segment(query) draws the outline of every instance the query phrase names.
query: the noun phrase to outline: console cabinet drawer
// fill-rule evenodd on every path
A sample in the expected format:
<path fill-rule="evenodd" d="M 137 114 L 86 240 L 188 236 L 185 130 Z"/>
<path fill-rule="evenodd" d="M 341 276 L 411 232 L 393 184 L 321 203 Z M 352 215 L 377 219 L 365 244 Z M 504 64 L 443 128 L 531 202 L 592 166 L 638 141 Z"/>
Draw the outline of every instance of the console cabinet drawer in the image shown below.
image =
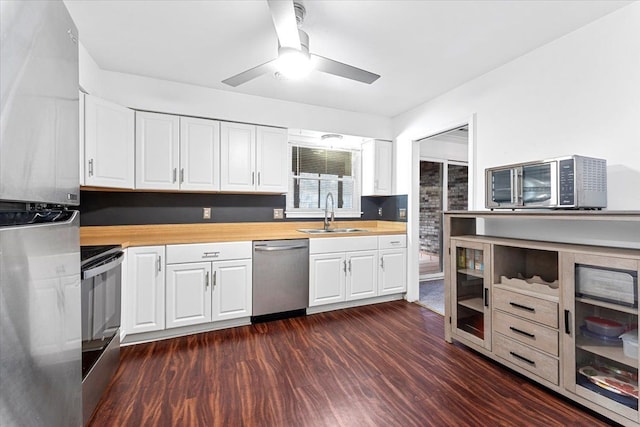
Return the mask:
<path fill-rule="evenodd" d="M 544 324 L 553 328 L 558 328 L 558 303 L 556 302 L 530 296 L 496 287 L 493 288 L 493 296 L 494 308 L 523 318 Z"/>
<path fill-rule="evenodd" d="M 545 380 L 557 385 L 559 384 L 559 373 L 558 360 L 552 357 L 500 334 L 496 333 L 493 340 L 493 350 L 496 355 L 532 373 Z"/>
<path fill-rule="evenodd" d="M 552 355 L 558 356 L 559 342 L 558 331 L 540 325 L 496 310 L 493 319 L 494 330 L 508 337 L 536 348 Z"/>

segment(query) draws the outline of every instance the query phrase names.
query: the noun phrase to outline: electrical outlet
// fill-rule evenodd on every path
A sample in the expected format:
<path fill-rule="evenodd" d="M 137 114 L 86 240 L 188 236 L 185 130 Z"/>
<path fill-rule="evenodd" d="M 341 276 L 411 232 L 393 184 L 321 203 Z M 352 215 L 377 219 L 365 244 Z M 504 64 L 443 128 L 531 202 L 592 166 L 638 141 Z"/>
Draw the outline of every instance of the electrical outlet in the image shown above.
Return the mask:
<path fill-rule="evenodd" d="M 383 215 L 383 211 L 382 207 L 379 207 L 378 210 L 378 216 L 382 216 Z"/>
<path fill-rule="evenodd" d="M 407 210 L 404 208 L 400 208 L 399 211 L 399 218 L 402 219 L 406 219 Z"/>
<path fill-rule="evenodd" d="M 203 219 L 211 219 L 211 208 L 203 208 Z"/>
<path fill-rule="evenodd" d="M 284 219 L 284 209 L 273 209 L 273 219 Z"/>

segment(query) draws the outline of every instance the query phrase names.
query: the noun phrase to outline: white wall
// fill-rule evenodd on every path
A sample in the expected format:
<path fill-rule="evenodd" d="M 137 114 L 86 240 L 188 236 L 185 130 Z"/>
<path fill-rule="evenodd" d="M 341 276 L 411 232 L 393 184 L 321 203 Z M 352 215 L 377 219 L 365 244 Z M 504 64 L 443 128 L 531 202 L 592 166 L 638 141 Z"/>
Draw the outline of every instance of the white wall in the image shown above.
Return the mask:
<path fill-rule="evenodd" d="M 640 2 L 636 2 L 600 19 L 397 117 L 392 120 L 397 153 L 395 186 L 398 193 L 408 193 L 409 285 L 408 300 L 417 299 L 418 207 L 418 174 L 416 165 L 419 149 L 414 141 L 460 125 L 470 120 L 474 122 L 470 128 L 471 150 L 469 154 L 473 209 L 484 209 L 484 169 L 493 165 L 571 154 L 579 154 L 605 158 L 608 162 L 608 210 L 640 210 Z"/>
<path fill-rule="evenodd" d="M 391 119 L 386 117 L 340 110 L 217 90 L 204 87 L 115 72 L 101 70 L 85 49 L 80 48 L 80 85 L 88 93 L 134 109 L 171 113 L 266 125 L 312 130 L 391 140 Z"/>

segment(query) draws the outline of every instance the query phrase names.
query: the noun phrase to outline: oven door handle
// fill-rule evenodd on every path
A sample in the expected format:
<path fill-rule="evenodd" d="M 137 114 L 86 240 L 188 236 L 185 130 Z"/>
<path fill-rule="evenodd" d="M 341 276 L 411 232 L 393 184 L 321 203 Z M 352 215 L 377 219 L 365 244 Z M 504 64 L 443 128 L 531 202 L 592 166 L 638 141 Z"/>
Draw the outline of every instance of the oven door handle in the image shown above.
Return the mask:
<path fill-rule="evenodd" d="M 82 271 L 82 280 L 89 279 L 114 268 L 122 263 L 124 259 L 124 252 L 120 252 L 117 254 L 115 254 L 111 257 L 106 259 L 104 263 L 100 265 L 90 269 Z"/>

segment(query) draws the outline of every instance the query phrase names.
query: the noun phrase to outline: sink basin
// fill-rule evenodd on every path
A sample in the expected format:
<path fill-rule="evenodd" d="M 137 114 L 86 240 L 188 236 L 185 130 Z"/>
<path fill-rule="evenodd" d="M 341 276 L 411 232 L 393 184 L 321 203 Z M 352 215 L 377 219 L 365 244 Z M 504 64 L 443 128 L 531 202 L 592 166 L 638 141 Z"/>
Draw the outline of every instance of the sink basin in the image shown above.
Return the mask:
<path fill-rule="evenodd" d="M 366 232 L 369 230 L 357 228 L 334 228 L 329 230 L 321 229 L 298 229 L 298 231 L 310 234 L 338 233 L 349 233 Z"/>

